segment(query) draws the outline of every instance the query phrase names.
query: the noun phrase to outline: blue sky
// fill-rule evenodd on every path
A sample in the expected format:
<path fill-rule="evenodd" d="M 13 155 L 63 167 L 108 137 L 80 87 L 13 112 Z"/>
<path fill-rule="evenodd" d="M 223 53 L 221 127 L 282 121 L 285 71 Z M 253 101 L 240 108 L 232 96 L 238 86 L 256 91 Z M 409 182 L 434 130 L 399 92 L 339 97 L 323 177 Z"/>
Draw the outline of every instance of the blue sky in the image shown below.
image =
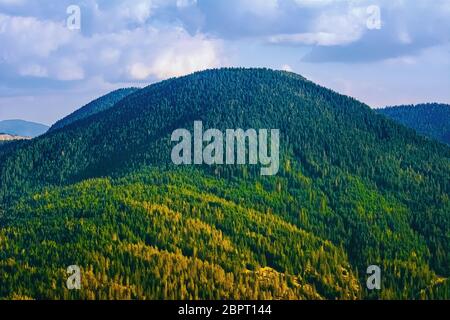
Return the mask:
<path fill-rule="evenodd" d="M 450 0 L 251 0 L 0 0 L 0 120 L 18 118 L 50 124 L 99 96 L 120 87 L 142 86 L 171 77 L 209 68 L 226 66 L 263 67 L 291 70 L 327 87 L 356 98 L 374 107 L 389 105 L 428 102 L 450 103 Z M 80 8 L 80 19 L 68 9 L 72 4 Z"/>

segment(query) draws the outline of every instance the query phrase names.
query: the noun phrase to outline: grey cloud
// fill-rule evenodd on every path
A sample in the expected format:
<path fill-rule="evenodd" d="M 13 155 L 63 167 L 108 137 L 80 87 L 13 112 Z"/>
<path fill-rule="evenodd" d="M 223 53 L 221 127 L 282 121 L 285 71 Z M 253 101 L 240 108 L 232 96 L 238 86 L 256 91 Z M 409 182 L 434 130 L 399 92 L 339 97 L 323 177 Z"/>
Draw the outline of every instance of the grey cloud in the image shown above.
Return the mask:
<path fill-rule="evenodd" d="M 311 52 L 301 59 L 305 62 L 342 62 L 346 63 L 359 62 L 370 62 L 405 56 L 417 55 L 424 49 L 449 43 L 450 39 L 450 2 L 436 1 L 420 1 L 397 1 L 389 5 L 385 2 L 380 3 L 382 16 L 382 28 L 378 30 L 366 30 L 359 40 L 346 45 L 336 46 L 316 46 L 312 48 Z"/>

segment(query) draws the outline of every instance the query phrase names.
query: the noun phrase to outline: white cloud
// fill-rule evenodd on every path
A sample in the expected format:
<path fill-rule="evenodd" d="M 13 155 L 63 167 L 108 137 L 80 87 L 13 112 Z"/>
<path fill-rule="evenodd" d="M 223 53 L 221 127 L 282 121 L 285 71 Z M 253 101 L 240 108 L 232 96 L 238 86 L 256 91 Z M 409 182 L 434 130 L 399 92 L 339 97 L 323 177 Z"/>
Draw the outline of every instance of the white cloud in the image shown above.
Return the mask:
<path fill-rule="evenodd" d="M 194 72 L 210 68 L 217 67 L 221 64 L 218 58 L 216 44 L 200 37 L 193 39 L 186 39 L 177 43 L 177 45 L 161 52 L 156 58 L 152 66 L 152 72 L 157 78 L 162 79 L 184 75 Z"/>
<path fill-rule="evenodd" d="M 196 5 L 197 4 L 197 0 L 177 0 L 176 2 L 176 6 L 179 8 L 184 8 Z"/>
<path fill-rule="evenodd" d="M 327 13 L 319 15 L 313 24 L 311 32 L 280 34 L 269 37 L 269 42 L 277 44 L 296 44 L 311 45 L 328 46 L 345 45 L 359 40 L 365 31 L 365 21 L 362 8 L 354 8 L 345 14 Z"/>
<path fill-rule="evenodd" d="M 131 64 L 128 69 L 129 74 L 132 79 L 139 80 L 144 80 L 148 78 L 152 73 L 152 69 L 151 67 L 139 62 L 137 62 Z"/>
<path fill-rule="evenodd" d="M 150 26 L 139 27 L 129 30 L 125 29 L 118 32 L 97 33 L 90 36 L 84 36 L 80 33 L 70 31 L 61 24 L 29 17 L 13 17 L 5 15 L 0 15 L 0 55 L 7 64 L 21 76 L 36 77 L 44 77 L 64 81 L 82 80 L 91 77 L 100 76 L 109 81 L 116 82 L 124 81 L 145 80 L 149 81 L 187 74 L 196 71 L 219 66 L 221 62 L 221 41 L 199 34 L 191 35 L 180 27 L 165 27 L 160 29 Z M 150 4 L 150 1 L 142 1 L 141 4 Z M 144 19 L 146 14 L 136 20 Z"/>
<path fill-rule="evenodd" d="M 244 12 L 249 12 L 259 16 L 263 16 L 275 14 L 279 7 L 279 0 L 242 0 L 236 5 L 239 11 Z"/>
<path fill-rule="evenodd" d="M 317 32 L 315 33 L 308 33 L 288 34 L 284 34 L 273 36 L 269 38 L 269 42 L 276 44 L 297 44 L 310 45 L 331 46 L 340 45 L 350 43 L 356 39 L 351 35 L 342 33 Z"/>
<path fill-rule="evenodd" d="M 116 10 L 117 16 L 121 18 L 125 18 L 140 23 L 144 23 L 152 15 L 155 4 L 153 0 L 133 0 L 131 1 L 122 1 Z"/>
<path fill-rule="evenodd" d="M 328 5 L 333 3 L 334 2 L 339 2 L 335 0 L 294 0 L 294 2 L 298 5 L 302 7 L 319 7 Z"/>
<path fill-rule="evenodd" d="M 0 0 L 0 5 L 11 5 L 16 6 L 14 5 L 19 5 L 23 4 L 26 0 Z"/>
<path fill-rule="evenodd" d="M 126 79 L 133 81 L 140 80 L 165 79 L 171 77 L 185 75 L 196 71 L 219 66 L 224 62 L 221 57 L 222 47 L 221 41 L 208 38 L 201 34 L 191 35 L 182 28 L 169 28 L 160 30 L 151 27 L 147 27 L 119 33 L 100 36 L 95 41 L 90 39 L 85 40 L 89 51 L 96 52 L 101 52 L 100 56 L 104 58 L 97 62 L 88 62 L 90 69 L 100 73 L 106 69 L 110 71 L 103 73 L 105 78 L 114 81 Z M 99 48 L 105 48 L 102 52 Z"/>
<path fill-rule="evenodd" d="M 376 41 L 384 55 L 377 56 L 371 59 L 377 60 L 415 54 L 414 49 L 430 47 L 448 38 L 448 19 L 449 1 L 437 0 L 434 6 L 423 0 L 417 0 L 413 5 L 404 1 L 370 0 L 214 0 L 213 4 L 200 0 L 85 0 L 80 4 L 82 8 L 82 32 L 72 32 L 65 27 L 65 6 L 74 3 L 70 0 L 61 0 L 56 3 L 25 0 L 0 0 L 0 5 L 15 8 L 4 12 L 20 12 L 20 16 L 0 14 L 0 60 L 3 66 L 21 76 L 68 80 L 83 79 L 98 76 L 115 83 L 127 80 L 151 80 L 169 77 L 224 64 L 222 39 L 231 42 L 244 39 L 260 43 L 262 39 L 278 46 L 287 45 L 314 46 L 324 50 L 341 49 L 335 56 L 354 60 L 378 50 L 366 43 Z M 375 32 L 367 30 L 367 5 L 380 5 L 383 21 L 382 29 Z M 319 54 L 318 59 L 309 61 L 327 61 L 333 59 L 333 53 Z M 67 67 L 67 72 L 58 71 L 57 65 Z M 426 26 L 422 27 L 416 21 L 423 21 Z M 400 50 L 391 50 L 395 45 L 399 46 Z M 349 48 L 349 55 L 341 52 Z M 422 12 L 425 17 L 420 20 Z M 188 10 L 182 8 L 195 7 Z"/>
<path fill-rule="evenodd" d="M 61 46 L 70 42 L 73 36 L 70 31 L 61 24 L 49 21 L 42 21 L 32 17 L 23 17 L 11 16 L 0 14 L 0 44 L 1 42 L 0 52 L 3 56 L 13 60 L 29 56 L 33 56 L 46 57 Z"/>
<path fill-rule="evenodd" d="M 291 66 L 287 64 L 284 64 L 281 68 L 282 71 L 293 72 L 293 70 Z"/>
<path fill-rule="evenodd" d="M 34 63 L 32 64 L 26 64 L 20 67 L 19 68 L 19 74 L 22 76 L 28 76 L 42 78 L 48 77 L 48 70 L 44 67 Z"/>
<path fill-rule="evenodd" d="M 148 51 L 142 48 L 132 51 L 130 56 L 126 57 L 124 63 L 127 67 L 128 76 L 133 80 L 144 80 L 150 77 L 161 79 L 184 75 L 197 71 L 220 66 L 223 62 L 220 56 L 221 49 L 221 45 L 219 41 L 205 38 L 203 35 L 198 35 L 190 36 L 184 29 L 176 28 L 171 30 L 159 31 L 153 30 L 153 35 L 148 38 L 148 43 L 143 45 L 149 46 Z"/>
<path fill-rule="evenodd" d="M 411 56 L 400 56 L 402 57 L 391 58 L 384 60 L 384 64 L 385 63 L 388 65 L 394 66 L 403 65 L 413 65 L 417 64 L 417 59 Z"/>
<path fill-rule="evenodd" d="M 55 64 L 53 66 L 52 75 L 55 79 L 64 81 L 83 80 L 85 77 L 85 72 L 82 66 L 76 61 L 67 58 L 63 58 Z"/>
<path fill-rule="evenodd" d="M 400 30 L 398 33 L 398 40 L 403 44 L 409 44 L 413 43 L 413 41 L 410 35 L 407 31 L 403 30 Z"/>

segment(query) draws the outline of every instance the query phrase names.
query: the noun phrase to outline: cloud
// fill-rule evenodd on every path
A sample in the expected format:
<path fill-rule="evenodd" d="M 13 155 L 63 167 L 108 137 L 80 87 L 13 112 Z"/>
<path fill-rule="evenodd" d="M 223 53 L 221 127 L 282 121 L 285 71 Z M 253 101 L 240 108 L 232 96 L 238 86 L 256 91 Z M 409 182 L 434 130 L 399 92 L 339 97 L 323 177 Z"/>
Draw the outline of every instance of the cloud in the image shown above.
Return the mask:
<path fill-rule="evenodd" d="M 41 21 L 32 17 L 20 17 L 4 15 L 0 13 L 0 42 L 2 45 L 0 48 L 0 54 L 7 62 L 17 60 L 29 56 L 47 57 L 52 52 L 59 48 L 61 45 L 66 44 L 71 40 L 72 36 L 68 29 L 57 23 L 49 21 Z"/>
<path fill-rule="evenodd" d="M 67 81 L 82 80 L 85 78 L 85 71 L 82 65 L 73 59 L 61 58 L 57 63 L 52 65 L 52 75 L 55 79 L 63 81 Z"/>
<path fill-rule="evenodd" d="M 65 25 L 67 6 L 74 3 L 70 0 L 37 2 L 30 0 L 0 0 L 0 70 L 5 76 L 45 78 L 63 81 L 75 81 L 99 76 L 112 83 L 127 81 L 153 81 L 208 68 L 226 65 L 227 50 L 235 43 L 243 44 L 248 40 L 281 48 L 309 48 L 309 53 L 297 59 L 312 63 L 332 62 L 353 63 L 400 59 L 404 56 L 410 60 L 423 49 L 448 43 L 450 31 L 449 2 L 445 0 L 435 0 L 431 6 L 429 1 L 419 0 L 413 2 L 385 0 L 342 1 L 338 0 L 119 0 L 85 0 L 80 2 L 82 19 L 80 32 L 68 30 Z M 366 8 L 377 4 L 381 10 L 382 26 L 380 30 L 371 30 L 366 27 L 370 15 Z"/>
<path fill-rule="evenodd" d="M 14 6 L 23 4 L 26 1 L 24 0 L 0 0 L 0 5 L 5 5 L 9 6 L 12 5 Z"/>
<path fill-rule="evenodd" d="M 179 8 L 185 8 L 189 7 L 194 6 L 197 4 L 197 0 L 177 0 L 176 2 L 176 6 Z"/>
<path fill-rule="evenodd" d="M 20 69 L 18 70 L 20 75 L 23 76 L 27 77 L 27 76 L 39 78 L 44 78 L 48 77 L 48 72 L 46 68 L 37 64 L 34 63 L 30 64 L 26 64 L 18 68 Z"/>
<path fill-rule="evenodd" d="M 303 7 L 321 7 L 325 6 L 330 5 L 337 2 L 336 0 L 294 0 L 294 1 L 298 6 Z"/>
<path fill-rule="evenodd" d="M 0 54 L 1 59 L 0 67 L 7 65 L 10 70 L 21 76 L 30 77 L 49 78 L 64 81 L 82 80 L 87 77 L 100 76 L 109 81 L 114 82 L 141 80 L 152 81 L 185 74 L 200 70 L 219 66 L 222 61 L 221 54 L 221 41 L 209 38 L 199 33 L 191 35 L 181 27 L 171 26 L 158 28 L 150 26 L 139 26 L 130 30 L 126 29 L 116 32 L 109 32 L 87 35 L 69 30 L 61 23 L 28 17 L 13 17 L 1 14 L 0 19 Z M 141 16 L 136 22 L 145 16 Z"/>
<path fill-rule="evenodd" d="M 334 13 L 326 12 L 318 15 L 316 19 L 312 22 L 308 32 L 280 34 L 268 37 L 268 41 L 273 44 L 290 45 L 300 45 L 329 46 L 346 45 L 358 41 L 363 35 L 366 28 L 366 18 L 364 8 L 353 8 L 344 14 L 333 12 Z M 302 1 L 300 2 L 304 5 L 309 5 L 309 2 Z"/>
<path fill-rule="evenodd" d="M 279 0 L 242 0 L 237 7 L 240 12 L 246 13 L 250 13 L 259 16 L 273 15 L 279 8 Z"/>
<path fill-rule="evenodd" d="M 353 30 L 354 38 L 350 37 L 352 32 L 347 31 L 343 33 L 349 36 L 349 41 L 345 42 L 345 36 L 342 42 L 327 43 L 316 41 L 309 54 L 303 57 L 301 61 L 318 63 L 323 62 L 336 62 L 349 63 L 372 62 L 411 56 L 418 55 L 422 50 L 436 46 L 445 45 L 449 42 L 450 26 L 450 20 L 444 11 L 449 2 L 436 0 L 432 5 L 427 1 L 418 0 L 413 2 L 397 1 L 377 1 L 381 11 L 381 28 L 377 30 L 372 30 L 364 28 L 358 30 L 357 25 L 364 26 L 362 14 L 358 23 Z M 346 24 L 336 25 L 336 29 L 341 31 L 346 30 Z"/>
<path fill-rule="evenodd" d="M 221 46 L 219 42 L 214 40 L 208 39 L 201 35 L 190 36 L 184 29 L 177 28 L 173 30 L 167 30 L 163 32 L 157 31 L 153 36 L 154 39 L 147 42 L 148 50 L 142 47 L 136 48 L 129 54 L 124 57 L 123 63 L 126 67 L 127 75 L 133 80 L 144 80 L 152 77 L 159 80 L 177 76 L 185 75 L 200 70 L 217 67 L 222 64 L 222 59 L 220 55 Z M 162 37 L 165 41 L 159 41 Z"/>
<path fill-rule="evenodd" d="M 285 64 L 281 66 L 280 70 L 289 72 L 293 72 L 293 68 L 289 65 L 287 64 Z"/>
<path fill-rule="evenodd" d="M 118 12 L 125 18 L 137 21 L 139 23 L 144 23 L 152 14 L 154 4 L 152 0 L 135 0 L 131 3 L 128 1 L 122 2 L 118 8 Z"/>
<path fill-rule="evenodd" d="M 258 39 L 262 42 L 266 41 L 276 46 L 286 46 L 311 47 L 311 51 L 302 61 L 315 62 L 368 62 L 394 58 L 400 55 L 414 55 L 429 47 L 449 43 L 450 21 L 449 17 L 450 7 L 448 0 L 437 0 L 432 2 L 425 0 L 408 1 L 396 0 L 347 0 L 285 0 L 269 1 L 247 0 L 218 0 L 214 1 L 198 0 L 196 12 L 203 17 L 192 22 L 183 19 L 189 30 L 196 30 L 232 41 L 243 39 Z"/>
<path fill-rule="evenodd" d="M 178 41 L 176 45 L 167 50 L 163 50 L 156 56 L 154 61 L 151 66 L 151 74 L 160 79 L 179 76 L 189 74 L 193 72 L 209 68 L 219 67 L 221 64 L 218 58 L 216 44 L 201 37 L 194 37 L 194 39 L 191 38 Z"/>

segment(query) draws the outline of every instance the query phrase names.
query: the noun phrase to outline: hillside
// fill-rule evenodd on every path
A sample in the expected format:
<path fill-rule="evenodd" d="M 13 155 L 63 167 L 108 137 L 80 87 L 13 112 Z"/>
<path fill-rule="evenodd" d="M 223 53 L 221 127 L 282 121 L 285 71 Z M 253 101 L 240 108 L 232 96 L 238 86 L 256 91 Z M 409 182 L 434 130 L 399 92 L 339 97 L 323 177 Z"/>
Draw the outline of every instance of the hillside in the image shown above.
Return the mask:
<path fill-rule="evenodd" d="M 5 120 L 0 122 L 0 132 L 6 134 L 17 136 L 30 137 L 35 137 L 43 134 L 47 131 L 49 127 L 45 125 L 37 123 L 20 120 Z"/>
<path fill-rule="evenodd" d="M 22 297 L 43 298 L 199 298 L 228 299 L 253 298 L 332 299 L 377 298 L 449 298 L 450 228 L 450 148 L 427 139 L 377 114 L 364 104 L 319 86 L 295 74 L 261 69 L 223 69 L 207 71 L 151 85 L 122 100 L 111 108 L 31 141 L 20 143 L 0 157 L 0 298 Z M 206 128 L 279 128 L 281 132 L 281 168 L 277 176 L 260 177 L 257 165 L 176 167 L 171 164 L 171 133 L 178 128 L 192 129 L 194 120 L 201 120 Z M 85 290 L 73 293 L 64 289 L 65 266 L 78 263 L 83 269 Z M 383 290 L 371 293 L 365 288 L 366 268 L 374 263 L 383 269 Z"/>
<path fill-rule="evenodd" d="M 398 122 L 415 130 L 421 134 L 450 145 L 450 105 L 433 103 L 434 104 L 426 104 L 402 106 L 387 107 L 387 108 L 377 110 L 377 112 L 381 113 Z"/>
<path fill-rule="evenodd" d="M 129 95 L 139 90 L 138 88 L 125 88 L 123 89 L 119 89 L 105 95 L 89 103 L 83 107 L 77 110 L 68 116 L 58 121 L 51 127 L 49 131 L 53 131 L 59 129 L 79 120 L 83 119 L 92 115 L 108 109 L 114 106 L 118 102 Z"/>
<path fill-rule="evenodd" d="M 0 133 L 0 157 L 1 157 L 3 153 L 7 152 L 8 150 L 9 149 L 5 148 L 7 144 L 10 148 L 13 143 L 24 141 L 31 139 L 32 138 L 12 135 L 8 134 Z"/>

